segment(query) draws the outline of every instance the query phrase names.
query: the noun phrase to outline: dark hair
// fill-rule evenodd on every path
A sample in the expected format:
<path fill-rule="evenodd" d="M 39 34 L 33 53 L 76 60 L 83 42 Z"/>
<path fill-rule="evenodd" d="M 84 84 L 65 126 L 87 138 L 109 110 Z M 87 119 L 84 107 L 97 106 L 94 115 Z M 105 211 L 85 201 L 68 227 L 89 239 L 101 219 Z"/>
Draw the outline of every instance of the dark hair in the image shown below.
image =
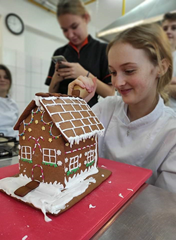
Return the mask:
<path fill-rule="evenodd" d="M 163 18 L 162 22 L 167 21 L 165 20 L 172 21 L 176 21 L 176 13 L 166 13 Z"/>
<path fill-rule="evenodd" d="M 59 0 L 57 7 L 57 17 L 58 17 L 65 14 L 71 14 L 80 16 L 84 16 L 85 14 L 89 14 L 82 1 L 80 0 Z"/>
<path fill-rule="evenodd" d="M 12 78 L 10 70 L 4 65 L 0 64 L 0 70 L 4 70 L 7 76 L 7 77 L 10 81 L 10 86 L 8 90 L 9 91 L 11 87 L 12 83 Z"/>
<path fill-rule="evenodd" d="M 161 61 L 162 59 L 166 59 L 169 63 L 169 67 L 166 73 L 160 77 L 159 81 L 158 82 L 157 90 L 158 92 L 164 100 L 164 102 L 168 102 L 168 95 L 165 90 L 165 86 L 171 82 L 172 76 L 173 64 L 171 50 L 169 42 L 167 37 L 165 33 L 162 28 L 158 24 L 154 23 L 155 24 L 148 24 L 136 26 L 132 28 L 125 30 L 119 34 L 117 36 L 114 41 L 113 41 L 108 45 L 107 50 L 107 54 L 113 45 L 114 46 L 117 43 L 121 42 L 122 43 L 127 43 L 131 44 L 134 48 L 139 49 L 143 49 L 147 54 L 150 60 L 153 64 L 155 66 L 159 66 L 161 70 L 162 69 L 161 65 Z"/>

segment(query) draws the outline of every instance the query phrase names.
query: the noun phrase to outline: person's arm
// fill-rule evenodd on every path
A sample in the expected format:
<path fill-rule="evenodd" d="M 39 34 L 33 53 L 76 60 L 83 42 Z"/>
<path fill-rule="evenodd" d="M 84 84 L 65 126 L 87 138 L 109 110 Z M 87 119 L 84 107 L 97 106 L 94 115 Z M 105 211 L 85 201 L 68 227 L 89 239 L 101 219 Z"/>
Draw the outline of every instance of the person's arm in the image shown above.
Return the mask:
<path fill-rule="evenodd" d="M 58 71 L 59 63 L 56 63 L 55 65 L 55 69 L 54 74 L 51 79 L 51 81 L 49 87 L 49 93 L 56 93 L 59 87 L 61 80 L 62 82 L 64 78 L 61 76 L 60 75 Z"/>
<path fill-rule="evenodd" d="M 159 174 L 157 179 L 154 185 L 161 188 L 165 189 L 169 191 L 174 192 L 176 193 L 176 170 L 175 166 L 176 152 L 176 146 L 174 146 L 171 150 L 166 159 L 161 166 L 159 170 L 160 174 Z"/>
<path fill-rule="evenodd" d="M 49 87 L 49 93 L 56 93 L 59 87 L 60 83 L 63 79 L 63 77 L 59 76 L 58 76 L 57 72 L 55 72 L 51 80 Z"/>
<path fill-rule="evenodd" d="M 98 79 L 97 80 L 97 84 L 96 93 L 102 97 L 113 96 L 115 94 L 115 90 L 113 86 L 105 83 L 101 81 Z M 94 76 L 91 74 L 89 74 L 89 77 L 93 78 Z"/>
<path fill-rule="evenodd" d="M 61 74 L 59 75 L 65 78 L 63 79 L 76 79 L 80 76 L 84 76 L 88 75 L 91 79 L 96 78 L 93 74 L 89 72 L 85 69 L 78 63 L 63 62 L 61 63 L 67 66 L 67 68 L 60 69 L 58 70 L 58 74 Z M 96 93 L 102 97 L 111 96 L 115 94 L 115 91 L 113 86 L 105 83 L 97 79 L 97 84 Z M 53 84 L 57 82 L 57 80 L 53 80 L 54 83 Z"/>
<path fill-rule="evenodd" d="M 101 47 L 101 51 L 99 62 L 100 71 L 100 75 L 98 80 L 97 82 L 97 86 L 96 93 L 102 97 L 104 98 L 108 96 L 113 96 L 115 93 L 115 88 L 112 86 L 110 72 L 109 74 L 108 61 L 106 51 L 107 45 L 103 43 L 100 43 Z"/>

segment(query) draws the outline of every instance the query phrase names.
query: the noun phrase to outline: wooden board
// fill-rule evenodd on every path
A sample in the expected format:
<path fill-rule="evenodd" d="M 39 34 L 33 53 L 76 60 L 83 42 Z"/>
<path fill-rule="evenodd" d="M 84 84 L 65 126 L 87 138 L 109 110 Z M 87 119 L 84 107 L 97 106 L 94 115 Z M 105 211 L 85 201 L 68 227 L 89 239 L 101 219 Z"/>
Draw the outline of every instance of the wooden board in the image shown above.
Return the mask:
<path fill-rule="evenodd" d="M 18 240 L 23 238 L 27 240 L 56 239 L 62 240 L 71 239 L 90 239 L 108 220 L 115 213 L 119 210 L 140 187 L 152 174 L 151 170 L 137 167 L 104 159 L 99 159 L 99 168 L 106 168 L 112 171 L 112 173 L 110 177 L 92 192 L 67 211 L 58 216 L 48 215 L 52 218 L 52 222 L 45 222 L 42 212 L 14 199 L 4 193 L 0 193 L 0 210 L 1 214 L 0 221 L 0 240 Z M 18 173 L 18 163 L 4 168 L 0 168 L 0 178 L 12 176 Z M 90 204 L 95 208 L 89 208 Z"/>

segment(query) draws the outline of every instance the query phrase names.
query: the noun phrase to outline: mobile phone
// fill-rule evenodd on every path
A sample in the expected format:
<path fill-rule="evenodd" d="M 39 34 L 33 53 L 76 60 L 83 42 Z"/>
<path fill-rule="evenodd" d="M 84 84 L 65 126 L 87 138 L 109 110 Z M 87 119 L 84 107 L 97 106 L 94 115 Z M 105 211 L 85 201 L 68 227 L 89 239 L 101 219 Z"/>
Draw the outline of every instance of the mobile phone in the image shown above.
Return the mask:
<path fill-rule="evenodd" d="M 56 64 L 58 61 L 59 63 L 59 68 L 65 68 L 68 67 L 63 64 L 61 64 L 61 60 L 62 61 L 68 62 L 67 61 L 64 56 L 60 55 L 58 56 L 54 56 L 52 57 L 52 61 Z"/>

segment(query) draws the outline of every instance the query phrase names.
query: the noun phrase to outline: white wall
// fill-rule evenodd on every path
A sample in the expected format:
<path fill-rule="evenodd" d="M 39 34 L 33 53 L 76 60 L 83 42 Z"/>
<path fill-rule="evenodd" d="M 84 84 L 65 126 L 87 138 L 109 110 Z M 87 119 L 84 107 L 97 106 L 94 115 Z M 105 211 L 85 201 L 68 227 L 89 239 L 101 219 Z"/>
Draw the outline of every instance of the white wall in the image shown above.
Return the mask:
<path fill-rule="evenodd" d="M 12 72 L 13 83 L 11 91 L 11 96 L 17 103 L 21 113 L 24 109 L 33 98 L 36 92 L 48 92 L 48 87 L 44 83 L 47 76 L 51 57 L 55 49 L 67 43 L 67 41 L 64 37 L 56 19 L 55 15 L 34 5 L 26 0 L 0 0 L 0 62 L 6 65 Z M 5 16 L 11 12 L 19 15 L 25 23 L 25 29 L 24 33 L 18 36 L 11 34 L 5 26 Z M 89 28 L 89 32 L 95 37 L 95 28 L 90 25 Z"/>

